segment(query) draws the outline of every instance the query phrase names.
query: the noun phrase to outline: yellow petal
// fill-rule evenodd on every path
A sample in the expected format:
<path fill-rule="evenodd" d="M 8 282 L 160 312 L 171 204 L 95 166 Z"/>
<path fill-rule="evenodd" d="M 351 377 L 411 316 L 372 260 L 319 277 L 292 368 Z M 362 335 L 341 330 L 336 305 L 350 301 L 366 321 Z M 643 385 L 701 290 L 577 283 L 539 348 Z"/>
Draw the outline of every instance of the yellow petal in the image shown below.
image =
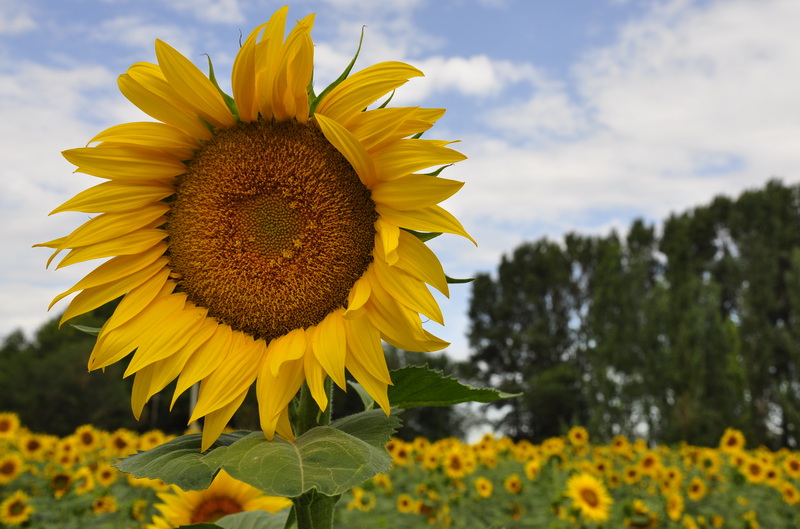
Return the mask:
<path fill-rule="evenodd" d="M 197 307 L 192 304 L 187 304 L 183 310 L 172 314 L 160 322 L 157 328 L 150 331 L 140 344 L 122 377 L 126 377 L 153 363 L 164 359 L 174 354 L 187 344 L 194 333 L 200 329 L 207 313 L 206 309 Z"/>
<path fill-rule="evenodd" d="M 201 444 L 201 451 L 206 451 L 219 437 L 227 425 L 234 414 L 242 404 L 248 392 L 246 388 L 230 402 L 224 406 L 206 415 L 204 420 Z"/>
<path fill-rule="evenodd" d="M 442 312 L 436 301 L 424 283 L 414 278 L 398 268 L 392 268 L 380 259 L 375 259 L 375 266 L 376 275 L 382 286 L 395 300 L 414 311 L 425 315 L 439 324 L 444 324 Z"/>
<path fill-rule="evenodd" d="M 258 118 L 257 102 L 255 97 L 256 93 L 255 47 L 259 34 L 268 26 L 269 22 L 257 26 L 250 34 L 240 48 L 234 61 L 232 72 L 232 90 L 241 122 L 251 122 Z M 286 11 L 289 7 L 285 7 L 278 11 Z"/>
<path fill-rule="evenodd" d="M 346 347 L 346 340 L 342 315 L 345 309 L 338 309 L 328 314 L 318 325 L 312 339 L 312 349 L 315 357 L 324 370 L 339 387 L 346 391 L 345 367 Z"/>
<path fill-rule="evenodd" d="M 88 246 L 73 249 L 63 258 L 56 268 L 60 268 L 73 264 L 99 258 L 122 255 L 129 255 L 144 252 L 156 245 L 168 235 L 167 231 L 162 229 L 142 229 L 111 240 Z"/>
<path fill-rule="evenodd" d="M 233 343 L 233 331 L 228 325 L 218 324 L 213 335 L 192 354 L 181 373 L 177 382 L 172 401 L 172 406 L 178 396 L 191 386 L 210 375 L 224 360 Z"/>
<path fill-rule="evenodd" d="M 305 377 L 304 364 L 304 357 L 296 360 L 287 361 L 281 370 L 281 376 L 277 378 L 273 376 L 269 367 L 266 362 L 263 363 L 257 381 L 256 388 L 261 426 L 267 439 L 272 440 L 277 426 L 288 405 L 301 386 Z"/>
<path fill-rule="evenodd" d="M 423 242 L 415 236 L 401 229 L 397 251 L 398 259 L 395 266 L 404 270 L 412 276 L 431 285 L 449 298 L 449 288 L 443 268 L 435 253 Z"/>
<path fill-rule="evenodd" d="M 259 97 L 258 106 L 261 115 L 266 119 L 271 119 L 273 115 L 273 99 L 275 80 L 283 46 L 285 31 L 285 22 L 288 8 L 283 8 L 274 13 L 264 31 L 262 38 L 255 46 L 255 67 L 256 77 L 255 81 L 256 93 Z"/>
<path fill-rule="evenodd" d="M 269 344 L 267 350 L 267 362 L 270 368 L 272 376 L 278 377 L 280 368 L 285 362 L 298 359 L 302 357 L 307 347 L 305 330 L 301 328 L 297 328 L 284 335 L 274 339 Z"/>
<path fill-rule="evenodd" d="M 423 132 L 431 128 L 435 122 L 445 114 L 446 109 L 426 108 L 418 108 L 416 113 L 402 124 L 392 136 L 386 139 L 388 140 L 380 145 L 376 145 L 375 150 L 387 145 L 390 141 L 394 141 Z"/>
<path fill-rule="evenodd" d="M 174 289 L 175 285 L 174 281 L 168 281 L 170 271 L 168 268 L 164 268 L 152 277 L 126 294 L 104 326 L 109 331 L 119 326 L 128 321 L 133 317 L 143 311 L 155 298 L 171 293 Z M 97 340 L 102 340 L 103 333 L 101 333 Z"/>
<path fill-rule="evenodd" d="M 120 297 L 156 275 L 167 266 L 168 257 L 160 257 L 153 263 L 127 276 L 108 283 L 84 289 L 71 302 L 61 319 L 59 325 L 72 318 L 88 312 Z M 54 303 L 61 298 L 55 298 Z"/>
<path fill-rule="evenodd" d="M 141 344 L 148 332 L 152 330 L 162 320 L 183 308 L 186 298 L 185 294 L 172 294 L 155 298 L 144 310 L 133 317 L 128 321 L 109 331 L 105 329 L 99 336 L 89 360 L 89 369 L 93 370 L 105 367 L 120 360 L 129 354 Z"/>
<path fill-rule="evenodd" d="M 328 403 L 328 396 L 324 386 L 324 382 L 327 377 L 324 369 L 312 352 L 309 349 L 303 357 L 304 363 L 304 369 L 307 385 L 313 398 L 317 404 L 320 410 L 326 410 Z"/>
<path fill-rule="evenodd" d="M 381 204 L 376 204 L 376 210 L 382 218 L 401 227 L 417 231 L 453 233 L 467 238 L 477 246 L 476 242 L 464 229 L 460 222 L 448 212 L 439 206 L 431 206 L 410 210 L 397 210 Z"/>
<path fill-rule="evenodd" d="M 380 334 L 377 329 L 372 326 L 366 317 L 349 320 L 345 320 L 345 330 L 348 348 L 347 363 L 354 355 L 360 364 L 375 378 L 386 384 L 391 384 L 391 379 L 382 345 Z"/>
<path fill-rule="evenodd" d="M 391 138 L 400 126 L 417 111 L 417 107 L 384 107 L 359 113 L 349 121 L 347 128 L 364 147 L 367 151 L 371 151 L 377 145 L 381 145 L 387 138 Z"/>
<path fill-rule="evenodd" d="M 360 362 L 360 358 L 355 355 L 349 354 L 347 360 L 347 368 L 354 377 L 364 388 L 368 393 L 378 404 L 387 416 L 390 414 L 390 405 L 388 397 L 388 383 L 377 378 Z"/>
<path fill-rule="evenodd" d="M 119 212 L 138 210 L 154 203 L 173 194 L 175 190 L 172 184 L 161 181 L 154 181 L 146 183 L 132 182 L 108 181 L 82 191 L 66 202 L 52 211 L 50 215 L 66 211 L 75 211 L 88 213 Z"/>
<path fill-rule="evenodd" d="M 343 315 L 344 318 L 354 318 L 363 313 L 363 308 L 370 296 L 371 292 L 370 284 L 368 280 L 362 277 L 356 281 L 350 291 L 348 298 L 347 308 Z"/>
<path fill-rule="evenodd" d="M 178 160 L 188 160 L 192 153 L 192 149 L 197 149 L 201 147 L 201 143 L 176 127 L 165 123 L 155 122 L 131 122 L 112 126 L 93 137 L 88 143 L 100 142 L 123 143 L 139 145 L 173 153 L 183 153 L 185 157 L 179 157 Z"/>
<path fill-rule="evenodd" d="M 234 331 L 233 343 L 226 354 L 221 368 L 216 369 L 205 378 L 201 384 L 198 400 L 189 423 L 193 422 L 199 418 L 230 403 L 232 399 L 242 391 L 246 391 L 256 379 L 266 352 L 266 345 L 263 340 L 254 340 L 243 333 Z"/>
<path fill-rule="evenodd" d="M 411 174 L 397 179 L 378 183 L 372 190 L 372 198 L 376 203 L 380 203 L 399 210 L 406 210 L 435 205 L 453 195 L 464 186 L 463 182 L 426 175 L 416 174 Z"/>
<path fill-rule="evenodd" d="M 119 76 L 118 85 L 121 92 L 128 100 L 144 112 L 159 121 L 170 124 L 183 131 L 191 137 L 206 140 L 211 139 L 211 132 L 184 103 L 180 101 L 174 90 L 158 72 L 141 63 L 131 67 L 128 72 Z"/>
<path fill-rule="evenodd" d="M 122 256 L 116 257 L 102 264 L 69 289 L 55 297 L 48 308 L 49 311 L 55 303 L 72 293 L 81 290 L 97 287 L 111 282 L 115 282 L 142 270 L 152 264 L 156 259 L 164 254 L 167 248 L 166 243 L 155 246 L 147 252 L 130 256 Z"/>
<path fill-rule="evenodd" d="M 288 36 L 281 50 L 281 57 L 273 87 L 273 117 L 278 121 L 283 121 L 296 117 L 300 123 L 306 123 L 309 112 L 308 95 L 308 86 L 312 79 L 313 67 L 313 44 L 310 38 L 310 32 L 313 25 L 314 15 L 312 14 L 299 21 Z"/>
<path fill-rule="evenodd" d="M 283 438 L 290 441 L 294 441 L 295 437 L 289 417 L 289 411 L 288 406 L 283 408 L 283 410 L 278 417 L 277 424 L 274 431 Z M 272 441 L 272 436 L 268 438 Z"/>
<path fill-rule="evenodd" d="M 145 404 L 149 399 L 154 372 L 153 366 L 149 366 L 152 368 L 138 372 L 134 379 L 131 392 L 131 409 L 136 420 L 139 420 L 140 416 Z"/>
<path fill-rule="evenodd" d="M 169 45 L 157 38 L 155 45 L 157 59 L 165 78 L 183 100 L 192 107 L 195 113 L 214 126 L 222 128 L 229 128 L 234 125 L 235 121 L 220 93 L 209 79 L 189 60 Z"/>
<path fill-rule="evenodd" d="M 350 76 L 336 87 L 320 102 L 315 111 L 315 115 L 322 114 L 337 122 L 345 124 L 378 99 L 404 84 L 411 78 L 424 75 L 419 70 L 407 64 L 399 62 L 382 62 L 366 68 Z"/>
<path fill-rule="evenodd" d="M 383 149 L 372 153 L 376 170 L 381 181 L 394 180 L 430 167 L 450 164 L 466 159 L 466 156 L 459 152 L 444 146 L 443 142 L 435 140 L 413 139 L 404 139 L 396 142 Z"/>
<path fill-rule="evenodd" d="M 97 216 L 84 223 L 62 241 L 60 248 L 72 248 L 90 245 L 116 238 L 149 225 L 156 227 L 160 226 L 167 219 L 163 215 L 170 209 L 169 203 L 157 202 L 134 211 L 116 212 L 105 213 Z M 153 222 L 160 219 L 158 223 Z"/>
<path fill-rule="evenodd" d="M 370 155 L 352 134 L 344 127 L 338 123 L 322 115 L 315 114 L 315 118 L 327 140 L 346 158 L 358 175 L 362 183 L 369 189 L 373 187 L 377 181 L 376 173 L 374 164 Z"/>
<path fill-rule="evenodd" d="M 76 171 L 103 178 L 115 180 L 136 180 L 140 181 L 153 179 L 166 181 L 171 178 L 186 172 L 186 167 L 182 162 L 152 148 L 121 144 L 101 145 L 94 147 L 75 148 L 63 151 L 62 155 L 71 163 L 78 167 Z"/>
<path fill-rule="evenodd" d="M 381 251 L 380 255 L 384 260 L 390 264 L 396 263 L 398 258 L 397 249 L 399 243 L 400 229 L 397 225 L 387 222 L 380 218 L 375 222 L 376 234 L 376 247 L 375 251 Z"/>

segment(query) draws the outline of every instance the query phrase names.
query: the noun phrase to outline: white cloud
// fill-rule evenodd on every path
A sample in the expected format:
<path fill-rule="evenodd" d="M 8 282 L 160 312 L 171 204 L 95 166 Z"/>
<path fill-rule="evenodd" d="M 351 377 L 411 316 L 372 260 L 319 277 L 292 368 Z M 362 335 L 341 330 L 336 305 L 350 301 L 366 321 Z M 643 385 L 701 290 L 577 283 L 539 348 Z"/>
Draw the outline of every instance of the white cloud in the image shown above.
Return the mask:
<path fill-rule="evenodd" d="M 498 255 L 509 248 L 494 243 L 505 230 L 530 238 L 572 230 L 587 231 L 612 223 L 627 226 L 635 214 L 659 221 L 670 213 L 707 202 L 717 194 L 736 195 L 744 189 L 762 184 L 775 175 L 796 183 L 800 178 L 800 159 L 797 148 L 800 108 L 800 37 L 793 22 L 800 19 L 800 4 L 790 0 L 764 1 L 730 0 L 701 7 L 689 2 L 660 3 L 651 13 L 624 26 L 615 45 L 591 52 L 574 68 L 574 77 L 561 83 L 534 82 L 526 100 L 523 96 L 518 104 L 485 108 L 480 118 L 492 127 L 492 135 L 465 136 L 460 147 L 471 159 L 454 167 L 449 176 L 468 181 L 464 190 L 453 198 L 451 209 L 460 214 L 466 226 L 479 226 L 486 237 L 479 240 Z"/>
<path fill-rule="evenodd" d="M 87 272 L 88 268 L 79 266 L 54 273 L 44 271 L 44 265 L 50 254 L 47 249 L 33 249 L 31 245 L 64 235 L 64 226 L 77 225 L 78 218 L 70 218 L 70 214 L 60 214 L 58 218 L 46 216 L 52 209 L 85 187 L 96 183 L 96 179 L 82 174 L 71 174 L 74 168 L 61 157 L 60 150 L 80 146 L 99 130 L 97 123 L 102 121 L 97 108 L 106 107 L 119 96 L 115 92 L 115 76 L 105 68 L 94 66 L 78 66 L 71 68 L 50 68 L 26 62 L 0 65 L 0 113 L 3 117 L 6 131 L 0 144 L 0 158 L 3 164 L 4 191 L 0 200 L 0 225 L 5 226 L 0 235 L 4 255 L 0 265 L 0 336 L 20 326 L 28 330 L 45 319 L 49 300 Z"/>
<path fill-rule="evenodd" d="M 23 33 L 36 28 L 37 24 L 31 11 L 30 5 L 26 5 L 24 2 L 15 0 L 4 0 L 0 5 L 0 35 L 15 35 Z"/>
<path fill-rule="evenodd" d="M 139 15 L 127 15 L 105 20 L 91 30 L 91 35 L 94 40 L 101 42 L 125 46 L 131 49 L 130 55 L 131 61 L 148 60 L 155 60 L 154 44 L 156 38 L 166 42 L 186 56 L 193 56 L 193 32 L 184 27 L 168 23 L 153 23 L 149 22 Z"/>
<path fill-rule="evenodd" d="M 180 12 L 189 13 L 198 20 L 209 23 L 222 23 L 237 24 L 246 21 L 239 0 L 170 0 L 163 5 Z"/>

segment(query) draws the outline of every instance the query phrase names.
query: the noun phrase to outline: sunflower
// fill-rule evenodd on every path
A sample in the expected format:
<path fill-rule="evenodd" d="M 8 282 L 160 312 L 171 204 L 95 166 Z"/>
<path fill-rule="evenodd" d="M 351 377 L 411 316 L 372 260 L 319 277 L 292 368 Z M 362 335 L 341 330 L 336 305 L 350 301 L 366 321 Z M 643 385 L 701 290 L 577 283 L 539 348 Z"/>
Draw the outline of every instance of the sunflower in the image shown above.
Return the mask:
<path fill-rule="evenodd" d="M 414 499 L 407 493 L 403 493 L 398 496 L 396 503 L 396 507 L 399 513 L 415 513 L 417 505 Z"/>
<path fill-rule="evenodd" d="M 25 464 L 21 456 L 17 453 L 7 453 L 6 455 L 0 456 L 0 485 L 5 485 L 12 482 L 20 476 L 25 468 Z"/>
<path fill-rule="evenodd" d="M 199 397 L 189 422 L 204 417 L 203 450 L 220 434 L 255 382 L 261 426 L 266 436 L 294 437 L 288 419 L 288 405 L 305 380 L 320 409 L 327 408 L 326 377 L 344 389 L 347 369 L 388 414 L 387 385 L 391 383 L 380 340 L 402 349 L 431 352 L 449 345 L 422 328 L 421 315 L 441 324 L 444 319 L 428 285 L 448 296 L 448 281 L 435 254 L 422 242 L 432 233 L 454 233 L 471 239 L 458 220 L 438 204 L 459 190 L 464 183 L 420 172 L 466 159 L 445 141 L 419 138 L 445 111 L 439 108 L 370 106 L 422 72 L 399 61 L 379 63 L 337 81 L 317 97 L 311 87 L 314 47 L 310 36 L 314 15 L 301 19 L 284 40 L 286 6 L 248 35 L 237 53 L 232 70 L 232 97 L 219 91 L 215 81 L 168 44 L 155 41 L 157 64 L 136 63 L 118 79 L 122 95 L 157 121 L 117 124 L 91 139 L 92 146 L 67 150 L 62 154 L 82 172 L 104 180 L 53 210 L 99 213 L 68 235 L 39 245 L 59 251 L 69 250 L 57 267 L 99 258 L 110 258 L 52 302 L 77 292 L 62 317 L 63 322 L 122 296 L 111 318 L 103 325 L 89 360 L 90 370 L 100 369 L 133 354 L 124 376 L 135 375 L 131 405 L 137 418 L 148 400 L 177 377 L 174 399 L 199 381 Z"/>
<path fill-rule="evenodd" d="M 584 427 L 580 426 L 573 426 L 569 431 L 567 435 L 569 441 L 574 447 L 579 448 L 586 446 L 589 440 L 589 435 L 587 431 Z"/>
<path fill-rule="evenodd" d="M 487 478 L 483 477 L 479 477 L 474 480 L 474 486 L 479 497 L 484 498 L 488 498 L 492 495 L 493 489 L 493 485 L 492 481 Z"/>
<path fill-rule="evenodd" d="M 116 498 L 114 495 L 109 494 L 97 497 L 92 503 L 92 510 L 94 514 L 101 515 L 99 514 L 113 513 L 118 511 L 118 506 Z"/>
<path fill-rule="evenodd" d="M 28 502 L 31 498 L 24 492 L 19 490 L 0 503 L 0 522 L 7 526 L 11 526 L 20 525 L 28 521 L 34 509 Z"/>
<path fill-rule="evenodd" d="M 684 501 L 682 496 L 678 493 L 672 493 L 667 496 L 665 508 L 667 514 L 670 519 L 677 522 L 681 519 L 684 509 Z"/>
<path fill-rule="evenodd" d="M 98 431 L 91 425 L 86 424 L 78 427 L 74 434 L 76 447 L 83 452 L 91 452 L 98 448 L 100 441 L 100 436 Z"/>
<path fill-rule="evenodd" d="M 783 470 L 790 478 L 795 479 L 800 478 L 800 454 L 796 453 L 791 453 L 783 460 L 782 465 Z"/>
<path fill-rule="evenodd" d="M 0 412 L 0 439 L 11 439 L 15 437 L 20 428 L 20 420 L 18 414 L 11 412 Z"/>
<path fill-rule="evenodd" d="M 687 489 L 687 495 L 691 501 L 700 501 L 707 494 L 708 490 L 708 486 L 704 480 L 699 477 L 694 477 L 690 482 Z"/>
<path fill-rule="evenodd" d="M 521 479 L 517 473 L 513 473 L 507 477 L 504 481 L 504 488 L 511 494 L 518 494 L 522 492 L 523 487 L 523 483 Z"/>
<path fill-rule="evenodd" d="M 155 504 L 161 515 L 154 517 L 153 523 L 147 526 L 148 529 L 162 529 L 203 522 L 214 522 L 223 516 L 240 512 L 261 510 L 274 513 L 290 505 L 291 501 L 285 498 L 267 496 L 254 487 L 230 477 L 224 470 L 220 470 L 209 487 L 200 491 L 184 491 L 173 485 L 170 492 L 159 493 L 158 497 L 165 503 Z"/>
<path fill-rule="evenodd" d="M 107 488 L 114 484 L 120 472 L 115 467 L 108 463 L 102 463 L 95 469 L 95 478 L 97 483 L 101 486 Z"/>
<path fill-rule="evenodd" d="M 568 478 L 566 496 L 572 499 L 573 508 L 577 509 L 582 517 L 589 521 L 602 522 L 608 520 L 610 513 L 610 507 L 613 501 L 606 488 L 600 480 L 591 474 L 585 473 L 580 473 Z"/>
<path fill-rule="evenodd" d="M 719 446 L 720 450 L 726 453 L 734 453 L 743 450 L 745 446 L 745 438 L 743 433 L 739 430 L 732 428 L 727 428 L 720 440 Z"/>

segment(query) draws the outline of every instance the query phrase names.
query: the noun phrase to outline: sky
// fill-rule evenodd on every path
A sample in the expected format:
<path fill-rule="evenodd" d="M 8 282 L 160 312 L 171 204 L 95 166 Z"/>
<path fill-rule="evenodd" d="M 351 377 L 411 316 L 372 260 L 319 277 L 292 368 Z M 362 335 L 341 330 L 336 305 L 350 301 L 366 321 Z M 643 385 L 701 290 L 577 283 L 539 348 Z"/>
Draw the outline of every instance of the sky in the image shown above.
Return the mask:
<path fill-rule="evenodd" d="M 442 176 L 466 182 L 461 191 L 442 205 L 458 217 L 479 245 L 449 234 L 430 242 L 451 277 L 467 277 L 495 271 L 502 256 L 524 242 L 546 237 L 559 241 L 567 233 L 600 234 L 625 230 L 636 217 L 657 225 L 670 214 L 704 204 L 719 194 L 733 196 L 778 177 L 788 184 L 800 183 L 800 3 L 796 0 L 308 0 L 290 4 L 290 20 L 315 12 L 315 81 L 320 88 L 336 78 L 353 56 L 363 26 L 364 44 L 356 69 L 385 60 L 406 61 L 426 73 L 398 90 L 391 105 L 445 107 L 449 111 L 425 137 L 450 140 L 469 158 L 447 169 Z M 28 334 L 67 306 L 64 300 L 48 313 L 49 301 L 96 267 L 97 262 L 46 270 L 49 250 L 31 246 L 67 234 L 88 218 L 84 213 L 47 213 L 98 179 L 76 173 L 59 152 L 84 145 L 97 132 L 114 124 L 148 119 L 119 94 L 115 78 L 136 61 L 155 62 L 154 39 L 163 39 L 204 69 L 209 54 L 223 89 L 229 86 L 230 68 L 241 38 L 284 3 L 270 0 L 1 0 L 0 5 L 0 120 L 5 124 L 0 139 L 0 223 L 0 337 L 20 328 Z M 450 299 L 439 297 L 447 325 L 428 324 L 431 331 L 452 343 L 447 353 L 458 360 L 468 357 L 470 285 L 452 285 Z"/>

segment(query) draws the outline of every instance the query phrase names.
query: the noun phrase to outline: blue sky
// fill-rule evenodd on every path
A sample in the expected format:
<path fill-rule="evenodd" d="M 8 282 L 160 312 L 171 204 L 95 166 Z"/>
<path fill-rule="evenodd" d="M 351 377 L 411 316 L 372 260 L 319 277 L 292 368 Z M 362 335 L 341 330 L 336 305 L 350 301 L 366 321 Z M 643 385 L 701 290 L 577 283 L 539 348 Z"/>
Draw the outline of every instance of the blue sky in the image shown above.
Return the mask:
<path fill-rule="evenodd" d="M 321 87 L 337 76 L 354 52 L 362 26 L 367 26 L 359 67 L 386 60 L 409 61 L 427 74 L 399 89 L 393 104 L 447 107 L 448 112 L 427 137 L 462 140 L 458 146 L 470 159 L 446 170 L 445 176 L 467 182 L 461 192 L 444 204 L 479 242 L 479 247 L 452 235 L 431 242 L 451 276 L 463 277 L 495 270 L 501 256 L 524 241 L 546 236 L 558 240 L 567 232 L 600 233 L 626 228 L 636 216 L 656 223 L 671 213 L 705 203 L 717 194 L 735 195 L 777 176 L 792 184 L 800 180 L 800 31 L 800 3 L 795 0 L 320 0 L 292 2 L 289 16 L 296 19 L 316 11 L 315 40 L 316 79 Z M 29 333 L 48 318 L 47 304 L 95 266 L 91 263 L 54 271 L 43 268 L 49 252 L 30 245 L 66 234 L 86 219 L 80 214 L 46 217 L 49 211 L 95 180 L 75 173 L 59 152 L 80 145 L 105 127 L 144 117 L 117 92 L 116 77 L 135 61 L 154 61 L 153 40 L 161 37 L 203 67 L 207 52 L 212 58 L 224 86 L 240 39 L 283 3 L 264 0 L 4 0 L 0 3 L 0 118 L 5 126 L 0 148 L 4 191 L 0 197 L 2 258 L 0 262 L 0 336 L 20 327 Z M 447 327 L 430 329 L 453 343 L 449 352 L 458 359 L 467 356 L 469 286 L 454 286 L 452 299 L 442 301 Z"/>

